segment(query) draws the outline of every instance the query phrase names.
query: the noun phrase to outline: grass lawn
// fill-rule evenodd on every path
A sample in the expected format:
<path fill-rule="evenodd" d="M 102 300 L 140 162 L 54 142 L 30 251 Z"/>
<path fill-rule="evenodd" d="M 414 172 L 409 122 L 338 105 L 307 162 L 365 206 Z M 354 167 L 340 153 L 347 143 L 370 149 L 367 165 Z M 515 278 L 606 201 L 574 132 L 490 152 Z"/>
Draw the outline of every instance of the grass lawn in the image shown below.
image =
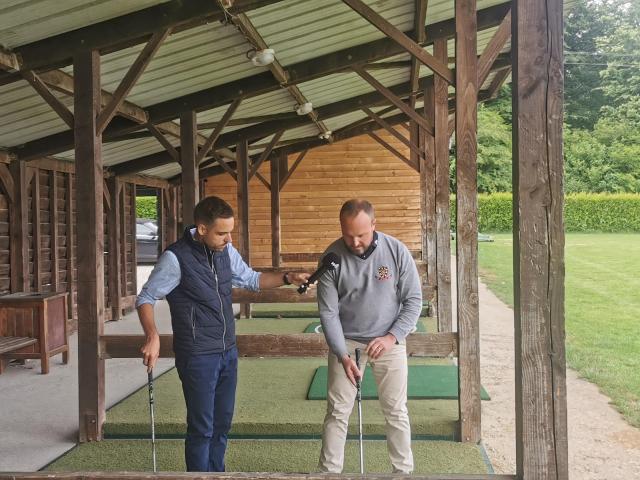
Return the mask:
<path fill-rule="evenodd" d="M 630 424 L 640 428 L 640 315 L 640 234 L 583 234 L 571 233 L 566 235 L 565 261 L 566 265 L 566 330 L 567 360 L 570 367 L 578 371 L 581 376 L 594 383 L 608 396 Z M 479 244 L 480 276 L 493 292 L 506 303 L 513 306 L 512 249 L 512 234 L 492 234 L 496 242 Z"/>

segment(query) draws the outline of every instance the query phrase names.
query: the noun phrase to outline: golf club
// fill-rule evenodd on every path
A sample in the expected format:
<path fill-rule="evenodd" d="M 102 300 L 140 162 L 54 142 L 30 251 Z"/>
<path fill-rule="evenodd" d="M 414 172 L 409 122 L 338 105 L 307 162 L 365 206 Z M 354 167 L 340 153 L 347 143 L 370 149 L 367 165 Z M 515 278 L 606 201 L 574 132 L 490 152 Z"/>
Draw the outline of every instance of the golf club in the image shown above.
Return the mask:
<path fill-rule="evenodd" d="M 360 461 L 360 473 L 364 475 L 364 465 L 363 442 L 362 413 L 361 400 L 362 402 L 361 389 L 361 377 L 359 374 L 356 380 L 357 393 L 358 415 L 359 439 Z M 355 350 L 355 359 L 358 370 L 360 370 L 360 359 L 361 351 L 358 347 Z"/>
<path fill-rule="evenodd" d="M 154 406 L 153 379 L 153 372 L 151 369 L 148 373 L 148 380 L 149 402 L 150 411 L 151 427 L 152 454 L 153 472 L 156 473 L 157 471 L 156 453 L 155 436 Z"/>

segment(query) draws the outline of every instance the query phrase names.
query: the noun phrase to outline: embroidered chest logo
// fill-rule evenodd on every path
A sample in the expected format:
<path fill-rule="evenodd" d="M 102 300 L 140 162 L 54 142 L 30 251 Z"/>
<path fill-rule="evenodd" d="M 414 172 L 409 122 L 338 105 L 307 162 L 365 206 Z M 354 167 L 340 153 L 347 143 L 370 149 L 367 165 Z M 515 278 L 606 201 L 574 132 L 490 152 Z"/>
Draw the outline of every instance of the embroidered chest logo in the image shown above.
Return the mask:
<path fill-rule="evenodd" d="M 387 266 L 380 266 L 377 271 L 376 278 L 377 279 L 382 281 L 383 280 L 388 280 L 390 279 L 392 275 Z"/>

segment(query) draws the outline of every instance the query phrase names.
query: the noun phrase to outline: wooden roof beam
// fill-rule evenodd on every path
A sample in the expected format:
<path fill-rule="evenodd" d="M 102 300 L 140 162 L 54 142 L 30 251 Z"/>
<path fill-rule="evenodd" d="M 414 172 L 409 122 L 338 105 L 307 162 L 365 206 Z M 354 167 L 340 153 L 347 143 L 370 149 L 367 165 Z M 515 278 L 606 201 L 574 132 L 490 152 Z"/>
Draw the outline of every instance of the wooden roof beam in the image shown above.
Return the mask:
<path fill-rule="evenodd" d="M 415 0 L 414 29 L 414 34 L 417 42 L 421 44 L 425 42 L 425 27 L 427 8 L 427 0 Z M 417 91 L 420 71 L 420 63 L 417 58 L 412 56 L 411 60 L 410 81 L 411 87 L 413 91 Z M 411 109 L 415 109 L 417 94 L 412 94 L 409 99 L 409 105 Z"/>
<path fill-rule="evenodd" d="M 226 84 L 206 89 L 146 107 L 150 121 L 156 124 L 177 118 L 180 112 L 191 110 L 202 111 L 228 104 L 240 96 L 246 98 L 278 90 L 280 86 L 268 71 L 254 76 L 230 82 Z M 386 38 L 345 49 L 291 65 L 287 69 L 290 84 L 296 84 L 348 69 L 355 65 L 362 65 L 402 53 L 403 49 L 392 40 Z M 73 131 L 66 131 L 29 142 L 11 150 L 20 158 L 35 158 L 62 152 L 73 148 Z M 478 29 L 492 28 L 499 25 L 510 6 L 509 2 L 477 11 Z M 428 46 L 436 38 L 452 38 L 455 33 L 455 22 L 451 19 L 429 25 L 424 29 Z M 117 121 L 122 119 L 114 119 L 104 132 L 103 139 L 106 140 L 138 130 L 131 122 Z"/>
<path fill-rule="evenodd" d="M 73 56 L 78 53 L 96 49 L 102 53 L 111 52 L 145 42 L 156 32 L 202 20 L 212 21 L 223 20 L 228 13 L 234 15 L 277 2 L 281 0 L 236 0 L 226 13 L 216 1 L 182 0 L 173 0 L 166 2 L 67 32 L 13 48 L 13 52 L 22 59 L 21 69 L 30 70 L 42 70 L 71 65 Z"/>
<path fill-rule="evenodd" d="M 425 51 L 421 45 L 417 43 L 360 0 L 341 0 L 386 35 L 397 43 L 415 58 L 428 67 L 436 74 L 440 76 L 450 84 L 454 84 L 454 77 L 452 72 L 446 64 L 437 59 L 432 55 Z M 425 16 L 426 14 L 426 5 L 425 7 Z"/>

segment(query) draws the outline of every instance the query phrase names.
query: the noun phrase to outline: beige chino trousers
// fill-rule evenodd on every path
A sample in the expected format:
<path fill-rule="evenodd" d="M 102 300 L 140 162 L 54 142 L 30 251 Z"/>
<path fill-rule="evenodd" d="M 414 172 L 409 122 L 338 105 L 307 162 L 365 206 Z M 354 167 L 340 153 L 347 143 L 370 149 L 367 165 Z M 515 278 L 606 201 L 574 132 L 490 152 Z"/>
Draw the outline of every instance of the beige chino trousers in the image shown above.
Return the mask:
<path fill-rule="evenodd" d="M 407 405 L 407 389 L 408 373 L 406 348 L 404 344 L 395 345 L 376 360 L 369 360 L 364 351 L 367 345 L 347 339 L 347 346 L 350 356 L 355 359 L 355 348 L 362 348 L 361 367 L 369 363 L 377 385 L 379 399 L 386 425 L 387 448 L 394 473 L 411 473 L 413 469 L 413 457 L 411 447 L 411 436 Z M 345 445 L 349 418 L 354 406 L 357 390 L 347 377 L 341 362 L 334 353 L 330 353 L 328 360 L 328 379 L 327 410 L 324 422 L 319 468 L 321 472 L 341 473 L 343 468 Z"/>

